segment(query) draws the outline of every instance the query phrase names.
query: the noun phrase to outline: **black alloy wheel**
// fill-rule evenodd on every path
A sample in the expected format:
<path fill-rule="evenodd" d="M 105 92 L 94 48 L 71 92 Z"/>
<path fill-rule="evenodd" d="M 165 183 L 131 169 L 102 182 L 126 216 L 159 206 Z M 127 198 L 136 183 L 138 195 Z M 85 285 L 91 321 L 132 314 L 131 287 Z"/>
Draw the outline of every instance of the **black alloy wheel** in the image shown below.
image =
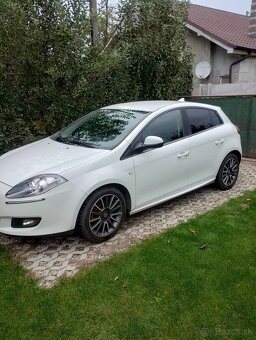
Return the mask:
<path fill-rule="evenodd" d="M 104 188 L 97 191 L 90 196 L 83 206 L 80 212 L 77 229 L 80 235 L 84 237 L 93 242 L 101 242 L 106 240 L 110 238 L 117 232 L 121 225 L 125 217 L 126 213 L 126 204 L 125 199 L 123 195 L 120 191 L 115 188 Z"/>
<path fill-rule="evenodd" d="M 238 157 L 234 154 L 230 153 L 232 154 L 227 155 L 223 161 L 220 168 L 215 182 L 220 189 L 222 190 L 226 190 L 231 189 L 236 182 L 238 177 L 239 171 L 239 161 Z"/>

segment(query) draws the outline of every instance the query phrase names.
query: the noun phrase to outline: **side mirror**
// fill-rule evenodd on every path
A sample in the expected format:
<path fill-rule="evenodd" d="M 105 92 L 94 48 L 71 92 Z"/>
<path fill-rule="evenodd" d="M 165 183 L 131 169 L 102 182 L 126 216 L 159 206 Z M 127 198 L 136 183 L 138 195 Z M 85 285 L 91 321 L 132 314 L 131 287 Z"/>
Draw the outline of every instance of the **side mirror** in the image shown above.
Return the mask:
<path fill-rule="evenodd" d="M 162 147 L 164 143 L 162 138 L 157 136 L 149 136 L 147 137 L 146 137 L 144 141 L 143 148 L 158 148 Z"/>
<path fill-rule="evenodd" d="M 151 149 L 158 148 L 162 147 L 164 143 L 162 138 L 161 137 L 153 136 L 149 136 L 145 138 L 144 143 L 140 143 L 134 148 L 134 152 L 136 153 L 140 153 L 147 149 Z"/>

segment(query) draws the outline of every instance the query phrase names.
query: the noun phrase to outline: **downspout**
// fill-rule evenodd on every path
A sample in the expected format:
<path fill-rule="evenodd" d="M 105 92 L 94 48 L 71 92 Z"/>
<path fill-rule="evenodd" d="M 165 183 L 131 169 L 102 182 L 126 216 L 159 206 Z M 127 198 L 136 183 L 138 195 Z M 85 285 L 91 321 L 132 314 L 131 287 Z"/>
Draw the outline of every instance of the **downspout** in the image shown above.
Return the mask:
<path fill-rule="evenodd" d="M 232 72 L 233 66 L 234 66 L 249 58 L 251 56 L 250 52 L 247 56 L 240 59 L 234 62 L 230 65 L 229 72 L 229 82 L 231 85 L 232 81 Z"/>

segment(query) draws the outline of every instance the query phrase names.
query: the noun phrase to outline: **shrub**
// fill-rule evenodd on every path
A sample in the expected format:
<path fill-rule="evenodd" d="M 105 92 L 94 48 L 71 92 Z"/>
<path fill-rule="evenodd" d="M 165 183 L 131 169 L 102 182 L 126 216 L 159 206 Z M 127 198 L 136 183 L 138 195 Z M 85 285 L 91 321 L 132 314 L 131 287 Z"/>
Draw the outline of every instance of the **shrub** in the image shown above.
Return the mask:
<path fill-rule="evenodd" d="M 191 54 L 186 44 L 184 23 L 186 14 L 186 3 L 173 0 L 164 0 L 160 2 L 142 0 L 138 13 L 133 1 L 127 0 L 121 2 L 119 14 L 123 19 L 110 48 L 104 49 L 104 44 L 109 36 L 106 32 L 100 35 L 98 45 L 90 48 L 90 24 L 87 0 L 0 0 L 0 44 L 0 154 L 8 150 L 56 132 L 71 121 L 96 108 L 112 103 L 143 99 L 172 99 L 189 94 L 192 85 L 191 72 Z M 102 15 L 101 21 L 107 16 Z M 134 21 L 134 14 L 138 20 Z"/>

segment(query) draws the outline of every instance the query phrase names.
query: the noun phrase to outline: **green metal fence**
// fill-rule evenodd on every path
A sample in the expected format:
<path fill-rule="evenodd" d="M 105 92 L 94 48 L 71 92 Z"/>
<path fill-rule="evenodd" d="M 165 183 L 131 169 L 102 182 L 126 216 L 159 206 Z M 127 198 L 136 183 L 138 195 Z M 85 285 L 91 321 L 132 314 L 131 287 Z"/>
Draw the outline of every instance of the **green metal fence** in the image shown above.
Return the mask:
<path fill-rule="evenodd" d="M 217 97 L 192 97 L 186 98 L 186 102 L 187 101 L 199 102 L 213 105 L 220 106 L 234 124 L 238 126 L 240 130 L 242 144 L 244 157 L 251 157 L 256 158 L 256 95 L 254 96 L 239 96 Z"/>

